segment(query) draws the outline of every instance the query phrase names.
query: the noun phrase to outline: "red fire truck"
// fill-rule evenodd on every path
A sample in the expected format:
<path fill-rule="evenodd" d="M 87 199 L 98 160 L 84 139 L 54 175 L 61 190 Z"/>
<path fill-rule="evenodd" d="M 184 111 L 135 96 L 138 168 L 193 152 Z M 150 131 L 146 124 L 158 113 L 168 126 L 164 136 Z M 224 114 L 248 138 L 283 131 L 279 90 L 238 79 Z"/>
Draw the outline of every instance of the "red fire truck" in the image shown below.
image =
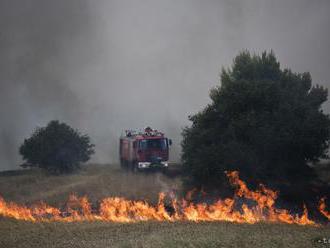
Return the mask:
<path fill-rule="evenodd" d="M 124 135 L 120 136 L 119 156 L 122 167 L 131 168 L 134 170 L 137 170 L 151 168 L 168 168 L 169 151 L 169 147 L 172 143 L 172 141 L 166 137 L 163 133 L 156 130 L 152 130 L 149 126 L 142 132 L 138 132 L 130 130 L 126 130 Z"/>

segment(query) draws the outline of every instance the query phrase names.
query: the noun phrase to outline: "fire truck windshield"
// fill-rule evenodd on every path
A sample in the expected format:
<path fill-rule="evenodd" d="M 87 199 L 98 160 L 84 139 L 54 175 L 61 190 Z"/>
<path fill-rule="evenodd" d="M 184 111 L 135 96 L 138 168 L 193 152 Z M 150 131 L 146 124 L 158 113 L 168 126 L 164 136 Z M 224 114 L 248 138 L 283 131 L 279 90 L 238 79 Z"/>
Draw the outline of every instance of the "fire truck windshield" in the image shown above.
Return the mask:
<path fill-rule="evenodd" d="M 153 149 L 159 149 L 163 150 L 167 149 L 167 139 L 162 138 L 160 139 L 148 139 L 140 140 L 139 144 L 139 148 L 142 150 Z"/>

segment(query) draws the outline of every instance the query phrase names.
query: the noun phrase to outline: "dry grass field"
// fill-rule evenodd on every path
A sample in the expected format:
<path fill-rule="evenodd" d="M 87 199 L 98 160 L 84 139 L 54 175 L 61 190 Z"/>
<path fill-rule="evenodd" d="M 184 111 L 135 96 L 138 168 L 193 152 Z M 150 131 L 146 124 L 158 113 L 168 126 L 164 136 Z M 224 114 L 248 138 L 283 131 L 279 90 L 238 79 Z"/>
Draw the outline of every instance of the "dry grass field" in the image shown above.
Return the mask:
<path fill-rule="evenodd" d="M 105 223 L 100 222 L 92 223 L 42 223 L 35 224 L 10 220 L 0 220 L 0 247 L 23 247 L 21 248 L 48 247 L 60 248 L 69 247 L 93 247 L 97 248 L 112 247 L 148 247 L 152 248 L 165 247 L 212 247 L 216 248 L 225 247 L 253 247 L 258 248 L 265 247 L 269 248 L 274 247 L 294 247 L 305 248 L 316 247 L 328 247 L 330 245 L 320 244 L 315 241 L 316 238 L 330 237 L 330 228 L 324 228 L 306 227 L 277 224 L 259 224 L 253 225 L 245 224 L 223 223 L 189 223 L 185 222 L 171 223 L 161 223 L 151 222 L 131 224 Z"/>
<path fill-rule="evenodd" d="M 37 201 L 44 201 L 52 205 L 60 205 L 65 203 L 70 193 L 75 193 L 80 196 L 87 195 L 92 202 L 96 202 L 102 198 L 112 196 L 121 196 L 133 200 L 140 199 L 144 199 L 153 203 L 158 201 L 158 192 L 172 190 L 180 191 L 181 187 L 181 180 L 177 177 L 173 179 L 165 176 L 161 173 L 134 173 L 130 171 L 126 171 L 115 165 L 88 165 L 77 173 L 68 175 L 54 176 L 46 175 L 43 171 L 37 170 L 29 170 L 0 173 L 0 195 L 7 200 L 14 201 L 20 203 L 34 203 Z"/>
<path fill-rule="evenodd" d="M 99 222 L 65 223 L 33 223 L 8 219 L 0 217 L 0 247 L 114 247 L 330 247 L 330 244 L 319 243 L 315 240 L 325 238 L 330 240 L 330 226 L 316 227 L 306 227 L 294 225 L 259 223 L 252 225 L 221 222 L 214 223 L 206 222 L 202 223 L 180 222 L 171 223 L 165 222 L 145 222 L 130 224 Z M 0 173 L 0 195 L 7 200 L 29 204 L 42 200 L 54 206 L 59 206 L 65 203 L 69 194 L 87 195 L 93 203 L 104 197 L 111 196 L 121 196 L 131 199 L 145 199 L 155 204 L 160 191 L 176 190 L 180 194 L 181 182 L 179 177 L 170 178 L 159 173 L 141 173 L 135 174 L 121 170 L 118 166 L 102 165 L 89 165 L 77 174 L 61 176 L 49 176 L 37 170 Z"/>

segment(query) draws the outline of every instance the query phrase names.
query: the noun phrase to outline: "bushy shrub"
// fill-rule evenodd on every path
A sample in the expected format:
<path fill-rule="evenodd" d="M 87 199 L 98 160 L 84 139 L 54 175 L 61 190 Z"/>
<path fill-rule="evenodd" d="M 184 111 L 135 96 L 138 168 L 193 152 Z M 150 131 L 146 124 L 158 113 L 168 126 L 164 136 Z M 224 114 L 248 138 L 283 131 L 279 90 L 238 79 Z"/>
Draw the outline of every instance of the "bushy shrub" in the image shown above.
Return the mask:
<path fill-rule="evenodd" d="M 37 128 L 30 138 L 24 140 L 23 144 L 20 146 L 19 151 L 25 161 L 22 167 L 37 167 L 45 169 L 52 173 L 64 173 L 71 172 L 78 168 L 81 162 L 85 162 L 89 160 L 91 155 L 94 153 L 94 145 L 90 143 L 90 138 L 86 135 L 82 135 L 76 130 L 64 123 L 60 123 L 59 121 L 50 121 L 46 127 Z"/>

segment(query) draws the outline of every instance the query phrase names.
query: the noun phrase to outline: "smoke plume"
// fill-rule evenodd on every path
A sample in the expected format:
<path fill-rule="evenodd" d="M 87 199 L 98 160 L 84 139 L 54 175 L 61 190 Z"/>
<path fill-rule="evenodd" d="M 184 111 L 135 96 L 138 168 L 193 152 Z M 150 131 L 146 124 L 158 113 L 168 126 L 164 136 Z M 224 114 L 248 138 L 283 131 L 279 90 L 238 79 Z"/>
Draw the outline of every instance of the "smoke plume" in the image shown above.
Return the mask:
<path fill-rule="evenodd" d="M 18 148 L 23 139 L 31 134 L 36 126 L 43 126 L 53 119 L 64 121 L 90 135 L 96 146 L 95 162 L 109 163 L 117 161 L 118 138 L 122 130 L 150 126 L 163 131 L 174 141 L 171 160 L 179 160 L 182 127 L 189 124 L 187 117 L 201 109 L 209 102 L 208 93 L 217 83 L 221 66 L 229 66 L 239 51 L 246 49 L 256 52 L 273 49 L 283 66 L 299 72 L 310 71 L 315 82 L 329 87 L 328 72 L 330 67 L 329 44 L 330 2 L 326 0 L 313 1 L 305 0 L 276 1 L 246 0 L 201 1 L 197 0 L 169 1 L 151 0 L 95 0 L 29 0 L 25 1 L 11 0 L 0 0 L 0 109 L 1 113 L 0 132 L 0 169 L 15 169 L 20 161 Z M 329 104 L 324 109 L 329 111 Z"/>

